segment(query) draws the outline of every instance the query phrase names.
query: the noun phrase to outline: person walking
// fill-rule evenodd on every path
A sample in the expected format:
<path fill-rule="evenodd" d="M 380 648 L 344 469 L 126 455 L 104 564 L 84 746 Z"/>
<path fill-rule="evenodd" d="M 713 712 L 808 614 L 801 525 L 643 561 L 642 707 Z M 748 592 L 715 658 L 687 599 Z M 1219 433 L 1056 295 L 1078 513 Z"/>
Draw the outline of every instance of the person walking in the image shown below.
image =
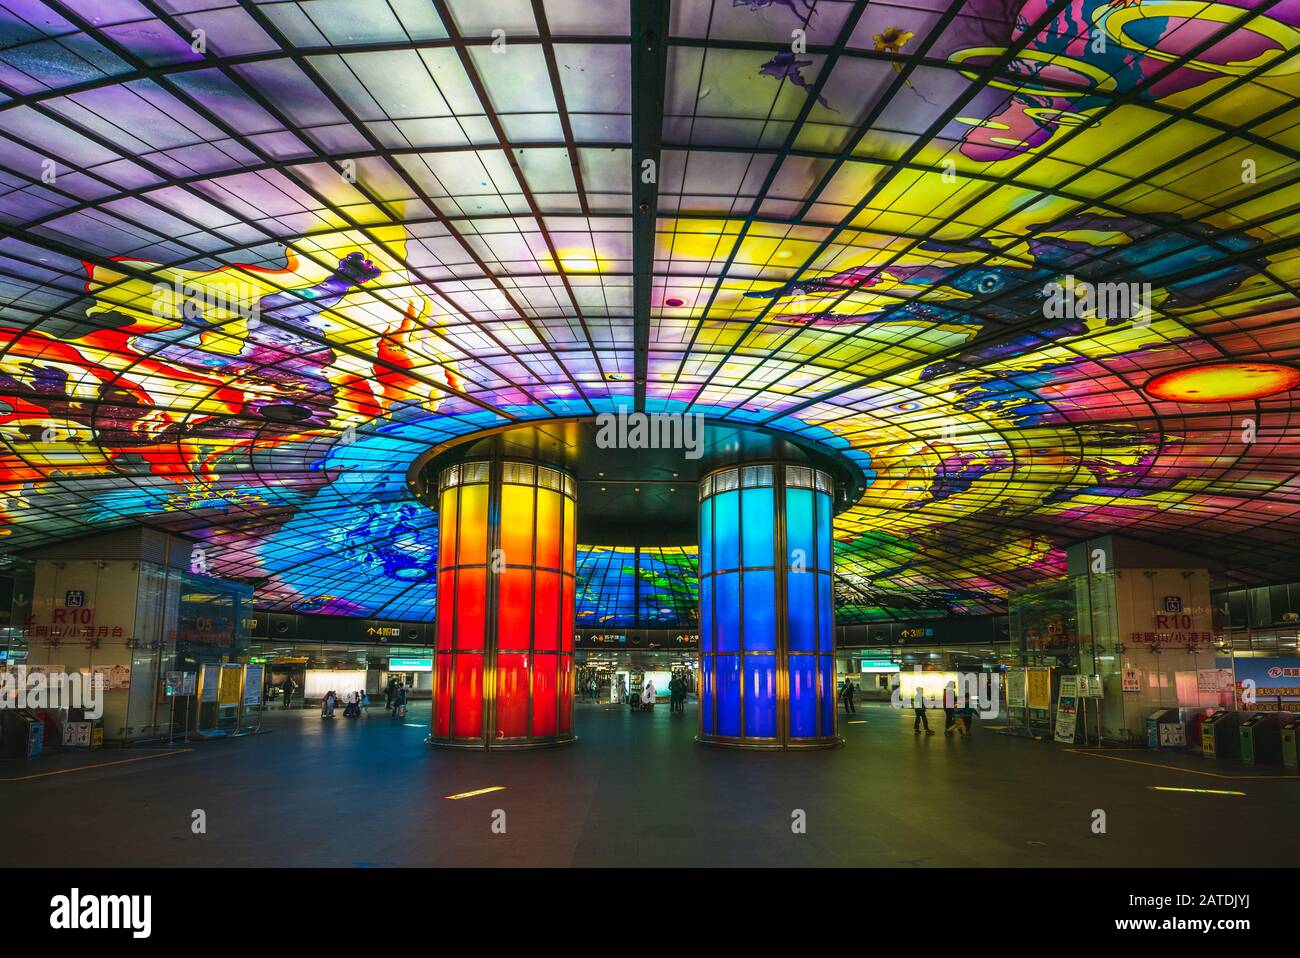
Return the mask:
<path fill-rule="evenodd" d="M 395 677 L 390 676 L 385 689 L 385 709 L 390 712 L 392 708 L 392 702 L 398 683 Z"/>
<path fill-rule="evenodd" d="M 841 693 L 840 697 L 844 705 L 846 714 L 855 714 L 854 697 L 855 689 L 852 681 L 846 678 Z"/>
<path fill-rule="evenodd" d="M 621 674 L 618 677 L 618 698 L 619 704 L 627 704 L 628 698 L 628 693 L 626 681 L 626 677 Z"/>
<path fill-rule="evenodd" d="M 946 736 L 951 736 L 954 729 L 954 724 L 958 722 L 956 700 L 956 685 L 954 681 L 949 681 L 944 689 L 944 696 L 943 707 L 945 719 L 944 730 Z"/>
<path fill-rule="evenodd" d="M 925 691 L 922 685 L 916 685 L 913 696 L 914 720 L 914 734 L 920 734 L 923 725 L 927 736 L 935 733 L 929 728 L 926 712 Z"/>
<path fill-rule="evenodd" d="M 281 686 L 283 692 L 284 698 L 282 709 L 290 709 L 293 693 L 297 686 L 291 675 L 286 677 Z"/>

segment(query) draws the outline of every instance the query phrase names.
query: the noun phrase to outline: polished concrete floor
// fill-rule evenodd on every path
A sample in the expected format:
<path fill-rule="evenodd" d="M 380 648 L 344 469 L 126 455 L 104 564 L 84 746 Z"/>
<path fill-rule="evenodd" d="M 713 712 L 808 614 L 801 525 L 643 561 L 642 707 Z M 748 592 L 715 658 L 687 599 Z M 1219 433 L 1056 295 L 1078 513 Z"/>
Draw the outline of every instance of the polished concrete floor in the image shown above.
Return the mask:
<path fill-rule="evenodd" d="M 6 865 L 110 866 L 730 865 L 941 866 L 1138 866 L 1293 865 L 1300 860 L 1300 778 L 1194 756 L 1118 750 L 1088 754 L 979 729 L 967 740 L 912 735 L 910 718 L 883 706 L 864 707 L 843 727 L 847 747 L 818 753 L 764 754 L 694 745 L 695 714 L 635 714 L 622 707 L 578 706 L 579 744 L 537 752 L 484 754 L 436 750 L 426 746 L 428 703 L 415 707 L 404 724 L 375 708 L 367 719 L 322 721 L 316 711 L 268 712 L 270 734 L 164 750 L 128 750 L 0 764 L 0 814 Z M 205 812 L 206 834 L 192 833 L 194 810 Z M 450 801 L 448 796 L 497 786 L 505 789 Z M 1105 812 L 1106 834 L 1091 831 L 1097 809 Z M 496 810 L 504 811 L 505 835 L 491 831 Z M 806 816 L 806 834 L 791 830 L 797 809 Z"/>

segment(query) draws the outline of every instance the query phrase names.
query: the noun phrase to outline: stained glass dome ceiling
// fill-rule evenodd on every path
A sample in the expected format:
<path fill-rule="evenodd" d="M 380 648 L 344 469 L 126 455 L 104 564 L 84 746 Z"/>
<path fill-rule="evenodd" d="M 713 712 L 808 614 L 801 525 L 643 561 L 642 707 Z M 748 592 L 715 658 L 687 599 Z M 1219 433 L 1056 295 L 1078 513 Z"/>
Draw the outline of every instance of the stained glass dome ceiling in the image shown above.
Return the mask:
<path fill-rule="evenodd" d="M 501 424 L 629 408 L 692 412 L 802 435 L 854 455 L 871 480 L 860 501 L 835 519 L 842 619 L 996 610 L 1009 589 L 1063 571 L 1063 545 L 1111 530 L 1216 557 L 1247 582 L 1300 575 L 1296 422 L 1300 2 L 1143 0 L 690 0 L 614 2 L 437 0 L 1 0 L 0 34 L 0 529 L 9 552 L 115 525 L 146 523 L 200 539 L 213 572 L 255 580 L 266 607 L 416 619 L 432 618 L 436 519 L 404 485 L 409 464 L 432 444 Z M 661 608 L 690 607 L 693 588 L 674 579 L 689 555 L 671 549 L 632 565 L 634 578 L 670 570 Z M 593 614 L 624 601 L 624 573 L 589 576 Z M 583 559 L 594 570 L 622 561 L 603 548 Z M 1113 310 L 1115 290 L 1128 291 L 1143 311 Z"/>

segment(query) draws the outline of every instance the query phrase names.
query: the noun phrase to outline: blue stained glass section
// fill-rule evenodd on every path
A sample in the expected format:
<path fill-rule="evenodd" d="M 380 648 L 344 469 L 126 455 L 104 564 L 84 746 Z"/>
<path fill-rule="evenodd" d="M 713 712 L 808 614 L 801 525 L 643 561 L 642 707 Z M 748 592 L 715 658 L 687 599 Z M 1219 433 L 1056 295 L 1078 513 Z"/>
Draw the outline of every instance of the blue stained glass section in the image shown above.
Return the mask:
<path fill-rule="evenodd" d="M 719 574 L 713 577 L 716 591 L 715 606 L 715 650 L 721 652 L 735 652 L 740 650 L 740 573 L 732 572 Z"/>
<path fill-rule="evenodd" d="M 714 496 L 714 532 L 713 569 L 735 569 L 739 567 L 739 492 L 734 490 Z"/>
<path fill-rule="evenodd" d="M 743 521 L 742 549 L 744 568 L 775 565 L 774 546 L 775 528 L 774 490 L 770 488 L 751 488 L 743 491 L 742 515 Z"/>
<path fill-rule="evenodd" d="M 707 653 L 714 651 L 713 638 L 713 616 L 712 607 L 713 577 L 705 577 L 700 579 L 700 634 L 701 651 Z"/>
<path fill-rule="evenodd" d="M 699 574 L 702 576 L 712 571 L 713 567 L 713 536 L 712 529 L 713 499 L 707 499 L 700 505 L 699 520 Z"/>
<path fill-rule="evenodd" d="M 701 679 L 700 704 L 703 734 L 713 734 L 713 656 L 705 654 L 703 658 Z"/>
<path fill-rule="evenodd" d="M 743 640 L 745 651 L 776 651 L 775 620 L 774 571 L 746 571 L 744 575 L 744 606 L 743 615 L 744 627 Z"/>
<path fill-rule="evenodd" d="M 793 651 L 816 651 L 816 616 L 817 610 L 815 592 L 818 576 L 811 572 L 787 572 L 788 648 Z"/>
<path fill-rule="evenodd" d="M 763 737 L 774 738 L 776 734 L 776 656 L 764 655 L 746 655 L 745 660 L 745 736 L 750 737 Z"/>
<path fill-rule="evenodd" d="M 833 734 L 835 718 L 836 698 L 834 657 L 829 655 L 823 655 L 819 657 L 821 677 L 821 690 L 822 700 L 821 707 L 822 721 L 821 736 L 829 736 Z"/>
<path fill-rule="evenodd" d="M 817 573 L 818 601 L 816 606 L 819 622 L 819 629 L 820 651 L 824 653 L 834 653 L 835 649 L 833 627 L 833 620 L 834 616 L 831 575 L 824 573 Z"/>
<path fill-rule="evenodd" d="M 812 656 L 792 656 L 789 660 L 790 706 L 790 734 L 792 738 L 813 738 L 817 735 L 816 680 L 816 658 Z"/>
<path fill-rule="evenodd" d="M 826 571 L 832 571 L 831 502 L 830 497 L 824 494 L 817 494 L 816 503 L 818 549 L 817 568 Z"/>
<path fill-rule="evenodd" d="M 815 542 L 815 535 L 813 491 L 804 489 L 787 489 L 786 494 L 786 507 L 787 565 L 793 564 L 797 557 L 802 557 L 802 562 L 807 569 L 813 567 L 819 562 Z"/>
<path fill-rule="evenodd" d="M 736 737 L 740 736 L 741 718 L 740 700 L 741 688 L 740 655 L 720 655 L 716 657 L 717 673 L 717 734 Z"/>

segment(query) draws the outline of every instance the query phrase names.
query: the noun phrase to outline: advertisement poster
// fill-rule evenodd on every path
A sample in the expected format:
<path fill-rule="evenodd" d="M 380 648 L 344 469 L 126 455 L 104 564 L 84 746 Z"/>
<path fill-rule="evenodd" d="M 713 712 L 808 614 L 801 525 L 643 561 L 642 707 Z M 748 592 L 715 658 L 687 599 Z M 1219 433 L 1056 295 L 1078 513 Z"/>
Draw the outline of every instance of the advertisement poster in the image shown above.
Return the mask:
<path fill-rule="evenodd" d="M 1136 692 L 1140 691 L 1140 685 L 1137 669 L 1124 669 L 1122 672 L 1122 691 L 1127 692 Z"/>
<path fill-rule="evenodd" d="M 1238 708 L 1242 710 L 1287 711 L 1300 711 L 1300 658 L 1239 658 L 1235 660 Z M 1253 695 L 1247 695 L 1248 690 L 1253 690 Z"/>
<path fill-rule="evenodd" d="M 263 675 L 264 665 L 250 665 L 245 666 L 243 705 L 247 707 L 257 707 L 261 701 L 263 686 Z"/>
<path fill-rule="evenodd" d="M 1066 675 L 1061 677 L 1058 699 L 1055 727 L 1055 741 L 1068 744 L 1074 744 L 1077 725 L 1077 677 L 1073 675 Z"/>
<path fill-rule="evenodd" d="M 1027 693 L 1026 691 L 1027 704 L 1030 709 L 1051 710 L 1051 668 L 1039 668 L 1027 669 L 1026 679 Z"/>
<path fill-rule="evenodd" d="M 221 672 L 221 665 L 204 665 L 202 669 L 203 675 L 200 702 L 205 703 L 213 703 L 217 701 L 218 688 Z"/>
<path fill-rule="evenodd" d="M 1197 670 L 1197 682 L 1198 692 L 1207 693 L 1221 693 L 1231 691 L 1233 687 L 1233 672 L 1229 669 Z"/>
<path fill-rule="evenodd" d="M 1006 671 L 1007 690 L 1007 700 L 1009 708 L 1024 709 L 1026 702 L 1026 673 L 1024 669 L 1014 668 Z"/>
<path fill-rule="evenodd" d="M 220 670 L 218 704 L 222 706 L 237 705 L 240 700 L 241 683 L 243 668 L 239 666 L 222 666 Z"/>
<path fill-rule="evenodd" d="M 107 691 L 115 691 L 126 690 L 130 689 L 131 671 L 129 667 L 118 665 L 120 666 L 97 666 L 92 669 L 94 675 L 102 676 L 102 688 Z"/>

